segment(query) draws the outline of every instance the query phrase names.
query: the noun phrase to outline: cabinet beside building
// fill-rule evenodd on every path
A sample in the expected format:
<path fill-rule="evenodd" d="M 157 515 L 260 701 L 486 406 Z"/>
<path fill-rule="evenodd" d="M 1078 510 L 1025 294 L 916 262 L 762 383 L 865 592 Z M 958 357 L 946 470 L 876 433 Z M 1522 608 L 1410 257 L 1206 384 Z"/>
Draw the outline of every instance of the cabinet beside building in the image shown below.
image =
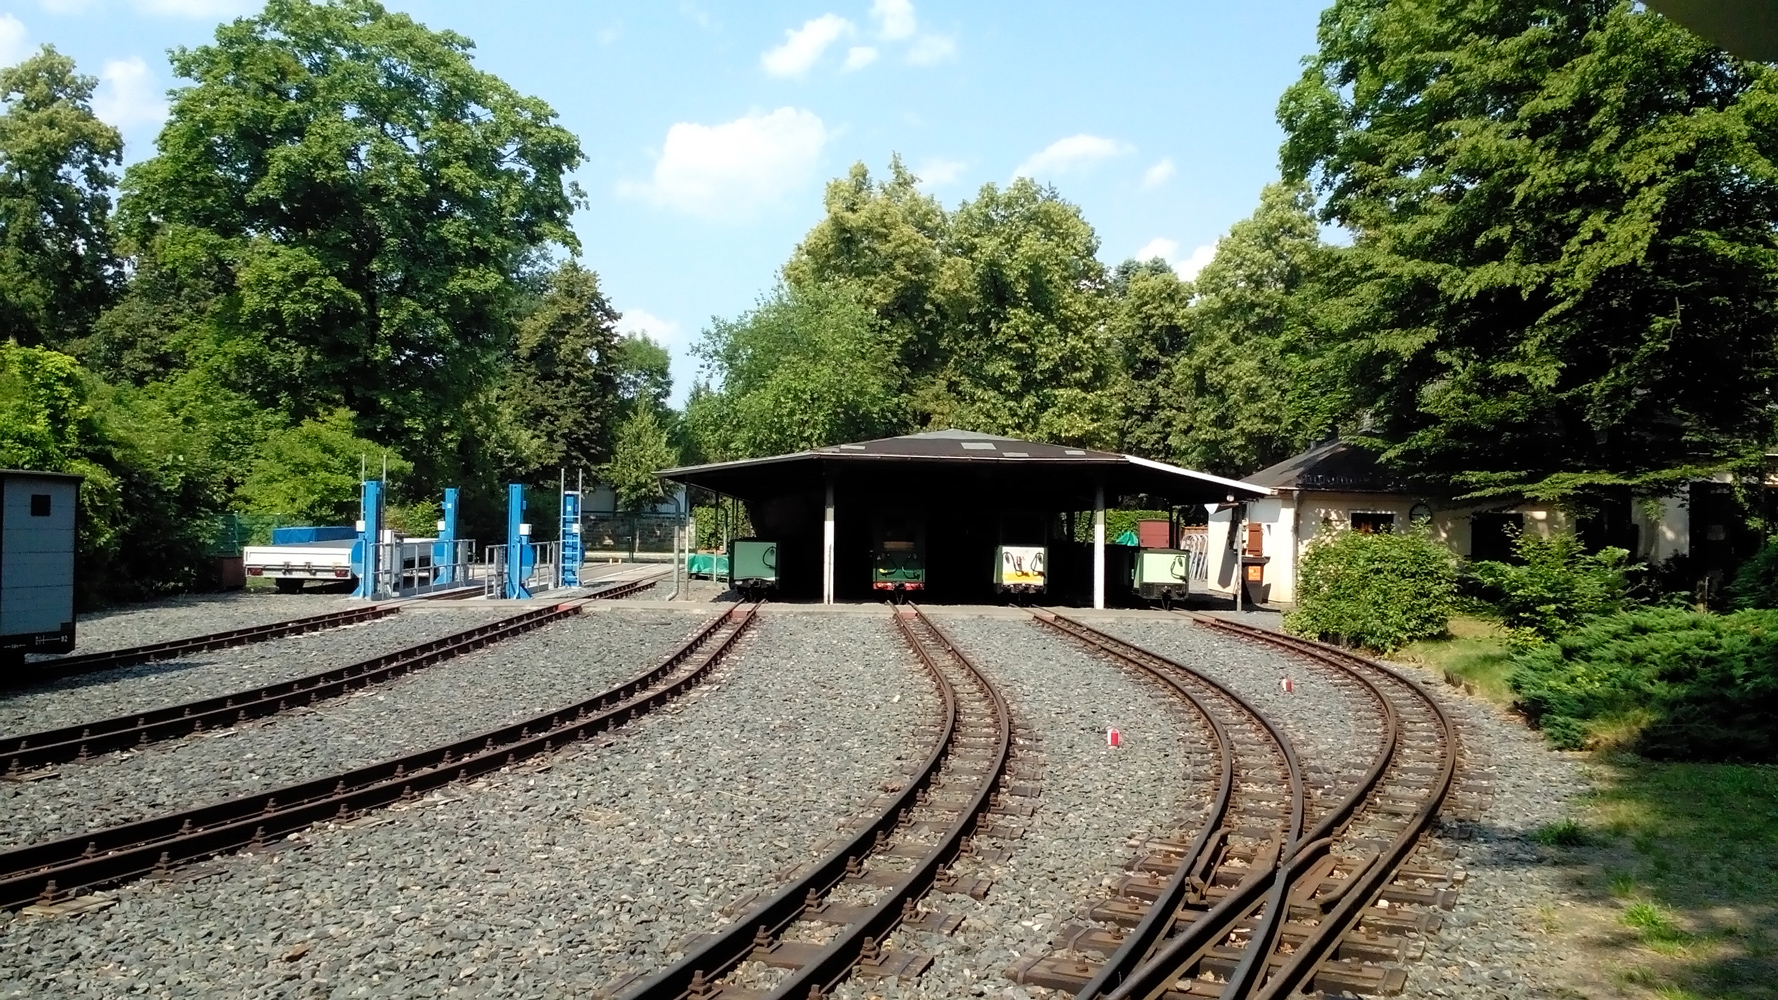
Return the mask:
<path fill-rule="evenodd" d="M 72 650 L 75 642 L 75 586 L 76 508 L 80 477 L 66 474 L 0 469 L 0 658 L 18 659 L 27 653 L 64 653 Z"/>

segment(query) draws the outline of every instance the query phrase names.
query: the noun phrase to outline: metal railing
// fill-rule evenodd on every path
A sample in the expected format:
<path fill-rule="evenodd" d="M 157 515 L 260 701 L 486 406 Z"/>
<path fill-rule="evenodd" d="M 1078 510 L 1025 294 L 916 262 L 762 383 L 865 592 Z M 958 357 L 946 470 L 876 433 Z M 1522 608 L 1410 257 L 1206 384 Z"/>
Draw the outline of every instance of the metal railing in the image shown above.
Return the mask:
<path fill-rule="evenodd" d="M 1186 577 L 1190 585 L 1208 585 L 1208 534 L 1205 530 L 1193 531 L 1188 529 L 1181 531 L 1179 539 L 1179 548 L 1187 554 L 1189 568 Z"/>
<path fill-rule="evenodd" d="M 525 543 L 534 553 L 533 561 L 520 582 L 532 593 L 560 587 L 561 541 L 545 542 Z M 482 565 L 485 575 L 482 580 L 483 596 L 493 598 L 505 597 L 508 574 L 508 545 L 501 544 L 488 547 Z"/>
<path fill-rule="evenodd" d="M 372 594 L 379 599 L 416 596 L 475 585 L 485 574 L 486 567 L 474 561 L 475 540 L 465 539 L 452 542 L 428 540 L 408 540 L 378 543 L 374 546 L 376 554 L 376 570 L 373 580 Z"/>

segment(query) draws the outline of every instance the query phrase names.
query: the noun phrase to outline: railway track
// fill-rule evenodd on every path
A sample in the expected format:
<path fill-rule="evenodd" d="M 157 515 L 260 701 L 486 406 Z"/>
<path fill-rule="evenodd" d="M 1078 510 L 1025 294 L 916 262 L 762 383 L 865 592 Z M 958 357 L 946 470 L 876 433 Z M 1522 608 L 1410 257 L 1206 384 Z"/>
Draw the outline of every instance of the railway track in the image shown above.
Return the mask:
<path fill-rule="evenodd" d="M 462 588 L 272 623 L 107 651 L 28 661 L 26 670 L 0 674 L 0 689 L 35 687 L 86 674 L 178 658 L 189 655 L 366 622 L 398 613 L 404 605 L 417 601 L 451 600 L 481 594 L 480 588 Z M 625 598 L 656 586 L 658 578 L 619 582 L 580 598 L 584 600 L 613 600 Z"/>
<path fill-rule="evenodd" d="M 1013 980 L 1094 998 L 1121 984 L 1130 972 L 1161 949 L 1254 899 L 1278 861 L 1301 837 L 1309 800 L 1297 754 L 1289 738 L 1247 700 L 1207 675 L 1056 613 L 1038 612 L 1035 620 L 1117 663 L 1147 677 L 1194 712 L 1209 730 L 1215 759 L 1215 792 L 1195 835 L 1149 841 L 1114 884 L 1112 898 L 1093 904 L 1084 915 L 1090 923 L 1065 926 L 1051 953 L 1035 955 L 1007 971 Z"/>
<path fill-rule="evenodd" d="M 251 719 L 266 717 L 366 688 L 542 627 L 578 612 L 578 604 L 563 604 L 507 617 L 350 665 L 283 682 L 138 713 L 0 739 L 0 771 L 13 780 L 30 771 L 60 763 L 83 761 L 92 755 L 131 748 L 228 727 Z"/>
<path fill-rule="evenodd" d="M 871 976 L 913 978 L 931 962 L 930 956 L 884 947 L 897 926 L 954 929 L 958 918 L 919 910 L 918 900 L 933 886 L 967 892 L 948 871 L 974 835 L 991 832 L 994 811 L 1029 813 L 996 792 L 1008 772 L 1013 736 L 1011 713 L 1003 697 L 937 625 L 913 606 L 897 608 L 894 620 L 939 692 L 941 706 L 938 739 L 925 762 L 900 791 L 887 798 L 880 812 L 827 858 L 809 866 L 771 898 L 721 930 L 698 939 L 684 958 L 639 984 L 619 982 L 612 991 L 629 1000 L 689 1000 L 822 997 L 854 972 Z"/>
<path fill-rule="evenodd" d="M 234 850 L 264 846 L 318 822 L 351 818 L 366 810 L 417 797 L 428 790 L 500 769 L 534 755 L 545 754 L 639 717 L 698 684 L 753 622 L 756 605 L 746 605 L 716 617 L 651 668 L 599 694 L 532 719 L 336 775 L 0 853 L 0 907 L 78 905 L 72 897 L 144 876 L 171 873 L 176 867 Z"/>
<path fill-rule="evenodd" d="M 0 688 L 33 687 L 84 674 L 176 658 L 193 654 L 366 622 L 397 613 L 401 604 L 381 604 L 354 608 L 267 624 L 101 652 L 30 661 L 25 670 L 0 675 Z"/>

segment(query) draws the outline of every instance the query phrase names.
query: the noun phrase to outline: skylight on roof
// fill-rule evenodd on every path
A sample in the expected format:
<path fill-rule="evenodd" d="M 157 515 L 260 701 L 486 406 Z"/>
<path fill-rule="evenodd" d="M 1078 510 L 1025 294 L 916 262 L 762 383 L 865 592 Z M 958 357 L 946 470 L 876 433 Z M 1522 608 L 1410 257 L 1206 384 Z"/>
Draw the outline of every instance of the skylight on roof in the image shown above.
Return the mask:
<path fill-rule="evenodd" d="M 1078 456 L 1083 456 L 1087 454 L 1086 451 L 1078 449 L 1066 449 L 1064 454 Z"/>
<path fill-rule="evenodd" d="M 841 444 L 839 447 L 843 450 L 852 450 L 861 451 L 866 450 L 865 446 L 860 444 Z"/>
<path fill-rule="evenodd" d="M 1029 453 L 1020 451 L 1006 451 L 1001 453 L 1006 457 L 1017 457 L 1021 458 L 1025 457 L 1029 457 Z"/>
<path fill-rule="evenodd" d="M 963 441 L 959 443 L 964 450 L 997 450 L 995 445 L 991 442 L 985 441 Z"/>

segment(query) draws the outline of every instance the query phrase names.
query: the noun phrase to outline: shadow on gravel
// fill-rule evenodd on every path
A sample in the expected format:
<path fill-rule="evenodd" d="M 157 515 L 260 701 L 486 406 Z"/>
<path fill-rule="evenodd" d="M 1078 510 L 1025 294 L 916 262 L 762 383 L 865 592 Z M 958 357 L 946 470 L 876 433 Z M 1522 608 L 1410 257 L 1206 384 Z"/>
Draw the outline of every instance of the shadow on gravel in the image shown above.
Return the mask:
<path fill-rule="evenodd" d="M 1550 824 L 1533 835 L 1546 846 L 1541 852 L 1564 870 L 1573 900 L 1593 907 L 1602 917 L 1590 938 L 1600 947 L 1614 986 L 1622 996 L 1688 1000 L 1778 1000 L 1778 766 L 1657 763 L 1626 755 L 1600 755 L 1593 766 L 1597 791 L 1573 823 Z"/>
<path fill-rule="evenodd" d="M 21 681 L 15 686 L 0 686 L 0 701 L 54 691 L 74 690 L 90 686 L 112 683 L 124 678 L 135 679 L 168 675 L 207 665 L 215 654 L 231 652 L 228 650 L 213 650 L 206 653 L 183 658 L 142 663 L 88 674 L 80 674 L 39 683 Z M 34 664 L 28 662 L 23 669 L 27 675 Z"/>

